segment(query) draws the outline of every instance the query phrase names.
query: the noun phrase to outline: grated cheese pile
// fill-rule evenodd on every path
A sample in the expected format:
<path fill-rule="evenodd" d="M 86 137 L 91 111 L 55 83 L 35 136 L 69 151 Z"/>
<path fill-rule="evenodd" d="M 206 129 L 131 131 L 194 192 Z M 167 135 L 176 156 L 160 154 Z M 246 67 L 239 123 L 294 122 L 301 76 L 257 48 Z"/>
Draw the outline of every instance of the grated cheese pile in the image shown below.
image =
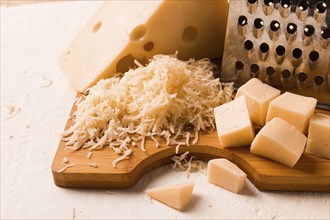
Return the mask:
<path fill-rule="evenodd" d="M 205 165 L 203 161 L 199 160 L 197 160 L 195 156 L 190 156 L 190 159 L 187 158 L 189 151 L 186 151 L 186 152 L 180 155 L 181 156 L 174 155 L 176 156 L 171 157 L 171 159 L 174 163 L 172 165 L 172 169 L 176 170 L 177 171 L 185 171 L 188 177 L 189 177 L 189 173 L 193 172 L 197 172 L 200 171 L 205 174 Z"/>
<path fill-rule="evenodd" d="M 120 157 L 113 161 L 113 166 L 116 167 L 117 163 L 124 159 L 132 153 L 132 147 L 140 145 L 141 149 L 145 152 L 145 143 L 147 138 L 153 139 L 157 148 L 161 145 L 159 141 L 162 137 L 166 141 L 166 145 L 176 146 L 177 152 L 181 145 L 195 145 L 198 141 L 198 135 L 200 131 L 211 131 L 215 128 L 213 108 L 233 99 L 233 84 L 221 84 L 219 80 L 214 78 L 212 71 L 213 67 L 210 61 L 206 59 L 196 61 L 192 59 L 188 61 L 181 61 L 177 59 L 176 54 L 172 56 L 162 55 L 155 55 L 145 67 L 137 62 L 138 68 L 130 70 L 123 75 L 99 81 L 96 85 L 87 90 L 85 94 L 76 101 L 77 110 L 74 114 L 74 124 L 62 134 L 62 139 L 68 143 L 66 149 L 75 151 L 81 148 L 89 148 L 89 150 L 101 149 L 105 146 L 110 146 Z"/>

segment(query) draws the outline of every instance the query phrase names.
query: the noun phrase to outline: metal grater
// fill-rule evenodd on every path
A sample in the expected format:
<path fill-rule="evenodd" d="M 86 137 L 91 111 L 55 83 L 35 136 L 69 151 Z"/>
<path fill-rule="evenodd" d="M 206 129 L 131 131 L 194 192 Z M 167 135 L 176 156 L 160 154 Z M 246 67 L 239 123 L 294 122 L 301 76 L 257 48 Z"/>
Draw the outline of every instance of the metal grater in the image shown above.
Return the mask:
<path fill-rule="evenodd" d="M 330 110 L 330 28 L 330 0 L 317 1 L 298 0 L 231 0 L 229 6 L 229 10 L 225 43 L 221 74 L 221 80 L 227 82 L 234 82 L 236 89 L 253 77 L 259 78 L 262 81 L 283 91 L 287 91 L 302 95 L 314 97 L 318 100 L 318 107 L 325 109 Z"/>

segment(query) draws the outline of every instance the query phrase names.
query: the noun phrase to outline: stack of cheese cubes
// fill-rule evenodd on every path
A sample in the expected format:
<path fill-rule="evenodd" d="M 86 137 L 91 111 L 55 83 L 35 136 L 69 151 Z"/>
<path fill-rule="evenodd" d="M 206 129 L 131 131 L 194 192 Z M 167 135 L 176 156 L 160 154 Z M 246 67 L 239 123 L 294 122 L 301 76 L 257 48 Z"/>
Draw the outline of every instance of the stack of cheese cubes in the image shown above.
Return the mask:
<path fill-rule="evenodd" d="M 271 159 L 287 166 L 292 167 L 296 164 L 303 152 L 307 142 L 306 152 L 325 158 L 330 159 L 330 148 L 329 144 L 330 124 L 330 117 L 323 114 L 314 114 L 317 101 L 315 98 L 307 97 L 286 92 L 280 96 L 280 91 L 266 84 L 255 78 L 253 78 L 238 89 L 235 100 L 215 108 L 214 110 L 218 135 L 220 143 L 223 147 L 229 147 L 246 146 L 251 145 L 250 149 L 251 153 Z M 255 137 L 254 128 L 253 124 L 262 128 Z"/>

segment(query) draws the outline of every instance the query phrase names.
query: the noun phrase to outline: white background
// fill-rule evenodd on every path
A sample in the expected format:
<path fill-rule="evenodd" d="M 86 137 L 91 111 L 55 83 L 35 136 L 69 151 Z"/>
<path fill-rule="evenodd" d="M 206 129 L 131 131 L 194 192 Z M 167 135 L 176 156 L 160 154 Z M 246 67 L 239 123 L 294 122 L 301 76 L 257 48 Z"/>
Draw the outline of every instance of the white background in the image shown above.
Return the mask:
<path fill-rule="evenodd" d="M 207 183 L 205 175 L 201 173 L 194 173 L 188 179 L 183 172 L 172 171 L 169 167 L 162 167 L 154 170 L 143 177 L 133 188 L 120 190 L 105 190 L 67 189 L 59 188 L 54 185 L 50 168 L 59 140 L 59 134 L 64 127 L 75 97 L 76 93 L 58 68 L 57 61 L 61 53 L 95 10 L 100 6 L 101 2 L 90 1 L 86 2 L 75 1 L 25 5 L 7 8 L 1 6 L 1 219 L 92 219 L 127 218 L 206 219 L 261 219 L 330 219 L 330 195 L 326 193 L 261 192 L 248 181 L 247 188 L 240 194 L 234 194 Z M 148 188 L 184 183 L 189 181 L 195 181 L 194 196 L 190 204 L 184 212 L 177 211 L 150 199 L 144 192 Z M 8 120 L 8 106 L 15 106 L 21 109 L 19 113 Z"/>

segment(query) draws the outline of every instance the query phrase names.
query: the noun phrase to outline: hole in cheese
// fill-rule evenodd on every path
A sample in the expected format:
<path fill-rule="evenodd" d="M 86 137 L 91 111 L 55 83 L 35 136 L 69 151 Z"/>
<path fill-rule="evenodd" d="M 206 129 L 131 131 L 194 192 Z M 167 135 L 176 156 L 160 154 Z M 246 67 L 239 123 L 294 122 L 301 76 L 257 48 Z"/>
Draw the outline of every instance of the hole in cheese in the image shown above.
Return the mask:
<path fill-rule="evenodd" d="M 145 36 L 147 32 L 147 27 L 144 25 L 138 25 L 140 26 L 135 27 L 130 34 L 130 40 L 133 41 L 138 41 L 142 40 Z"/>
<path fill-rule="evenodd" d="M 150 51 L 153 50 L 154 46 L 154 43 L 150 41 L 151 42 L 147 42 L 144 46 L 144 50 L 146 51 Z"/>
<path fill-rule="evenodd" d="M 190 26 L 188 26 L 188 28 L 187 26 L 183 32 L 182 37 L 183 42 L 188 43 L 190 43 L 196 40 L 198 35 L 198 31 L 196 27 Z"/>
<path fill-rule="evenodd" d="M 102 22 L 99 22 L 94 26 L 93 31 L 95 33 L 99 31 L 102 25 Z"/>
<path fill-rule="evenodd" d="M 137 66 L 134 61 L 135 60 L 136 60 L 143 65 L 144 65 L 148 62 L 147 58 L 143 56 L 139 58 L 136 57 L 138 56 L 133 56 L 132 54 L 128 54 L 119 60 L 116 67 L 116 71 L 121 73 L 125 73 L 126 72 L 130 69 L 136 68 Z"/>

